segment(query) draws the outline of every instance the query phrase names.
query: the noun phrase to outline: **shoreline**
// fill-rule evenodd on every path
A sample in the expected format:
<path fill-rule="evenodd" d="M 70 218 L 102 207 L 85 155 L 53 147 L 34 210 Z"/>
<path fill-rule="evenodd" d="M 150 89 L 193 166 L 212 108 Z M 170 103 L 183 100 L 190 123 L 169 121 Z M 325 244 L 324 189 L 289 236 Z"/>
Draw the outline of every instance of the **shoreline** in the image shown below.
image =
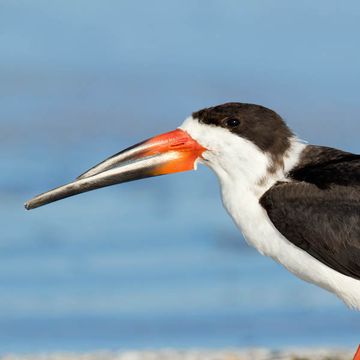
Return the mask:
<path fill-rule="evenodd" d="M 225 349 L 214 350 L 198 349 L 180 350 L 172 349 L 150 350 L 106 351 L 82 352 L 56 352 L 29 354 L 9 354 L 0 356 L 0 360 L 352 360 L 355 353 L 356 349 L 322 348 L 293 348 L 278 350 L 274 350 L 259 348 L 240 349 Z"/>

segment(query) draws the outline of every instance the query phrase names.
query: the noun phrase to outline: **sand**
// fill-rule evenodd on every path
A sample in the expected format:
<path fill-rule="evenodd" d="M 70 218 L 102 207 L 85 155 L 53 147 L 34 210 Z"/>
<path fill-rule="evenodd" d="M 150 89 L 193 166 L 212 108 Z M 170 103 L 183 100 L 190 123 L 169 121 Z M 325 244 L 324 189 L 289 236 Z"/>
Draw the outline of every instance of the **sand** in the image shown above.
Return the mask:
<path fill-rule="evenodd" d="M 109 352 L 77 353 L 56 353 L 28 355 L 5 355 L 0 357 L 0 360 L 353 360 L 354 350 L 316 349 L 293 349 L 278 351 L 259 349 L 235 350 L 183 350 L 185 351 L 173 350 L 143 351 Z"/>

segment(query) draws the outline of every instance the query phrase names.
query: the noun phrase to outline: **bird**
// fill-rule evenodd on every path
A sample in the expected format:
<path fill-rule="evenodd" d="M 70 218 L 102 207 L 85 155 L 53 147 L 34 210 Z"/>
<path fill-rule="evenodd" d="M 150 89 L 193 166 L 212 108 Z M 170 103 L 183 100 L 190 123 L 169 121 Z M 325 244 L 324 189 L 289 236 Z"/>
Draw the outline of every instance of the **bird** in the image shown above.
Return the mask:
<path fill-rule="evenodd" d="M 175 130 L 151 138 L 128 148 L 112 156 L 85 172 L 72 182 L 39 195 L 24 204 L 28 210 L 71 196 L 107 186 L 149 177 L 196 169 L 198 164 L 204 164 L 214 171 L 220 184 L 223 205 L 249 244 L 254 247 L 262 254 L 275 260 L 296 276 L 333 293 L 352 309 L 360 311 L 360 155 L 329 147 L 309 144 L 297 137 L 278 113 L 261 105 L 231 102 L 195 111 Z"/>

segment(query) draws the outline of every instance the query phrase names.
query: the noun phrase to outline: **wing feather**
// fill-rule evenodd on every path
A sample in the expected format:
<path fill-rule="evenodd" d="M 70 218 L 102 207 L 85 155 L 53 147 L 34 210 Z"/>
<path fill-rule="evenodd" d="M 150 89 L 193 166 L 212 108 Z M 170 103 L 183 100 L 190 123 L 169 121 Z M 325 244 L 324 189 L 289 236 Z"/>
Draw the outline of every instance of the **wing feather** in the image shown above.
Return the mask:
<path fill-rule="evenodd" d="M 299 165 L 289 174 L 291 181 L 278 183 L 268 190 L 260 199 L 260 203 L 266 210 L 275 227 L 292 243 L 302 249 L 321 262 L 345 275 L 360 279 L 360 156 L 347 153 L 334 149 L 311 146 L 306 152 Z"/>

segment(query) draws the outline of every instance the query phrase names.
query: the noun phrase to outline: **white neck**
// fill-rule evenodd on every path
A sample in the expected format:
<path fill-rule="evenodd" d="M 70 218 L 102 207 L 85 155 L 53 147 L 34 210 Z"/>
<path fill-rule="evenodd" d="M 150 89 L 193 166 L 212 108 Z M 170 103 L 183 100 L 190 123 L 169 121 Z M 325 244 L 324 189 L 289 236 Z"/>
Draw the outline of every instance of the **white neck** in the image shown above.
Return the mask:
<path fill-rule="evenodd" d="M 222 198 L 224 206 L 231 217 L 243 233 L 247 242 L 254 246 L 262 253 L 276 258 L 278 253 L 275 243 L 268 241 L 268 222 L 264 228 L 263 218 L 269 219 L 266 212 L 262 207 L 259 202 L 260 197 L 272 186 L 279 181 L 288 181 L 287 177 L 287 173 L 298 163 L 300 155 L 306 146 L 296 138 L 291 139 L 291 145 L 284 159 L 284 164 L 274 172 L 267 171 L 272 160 L 263 155 L 263 162 L 257 162 L 258 167 L 254 166 L 254 163 L 250 164 L 251 169 L 244 173 L 237 171 L 234 163 L 232 173 L 220 171 L 214 169 L 217 174 L 221 187 Z"/>
<path fill-rule="evenodd" d="M 223 204 L 229 214 L 243 233 L 247 241 L 253 245 L 261 252 L 271 256 L 276 255 L 270 247 L 265 235 L 261 233 L 261 225 L 257 222 L 267 216 L 264 210 L 259 203 L 260 197 L 273 185 L 278 181 L 286 181 L 286 174 L 298 163 L 299 157 L 306 145 L 294 136 L 291 140 L 291 144 L 285 155 L 282 163 L 271 171 L 273 160 L 271 155 L 260 150 L 255 144 L 248 140 L 231 133 L 226 129 L 205 125 L 190 117 L 182 124 L 181 129 L 185 130 L 196 140 L 208 150 L 203 154 L 203 158 L 199 161 L 210 167 L 216 174 L 220 182 Z M 259 234 L 254 235 L 255 229 L 259 229 Z"/>

